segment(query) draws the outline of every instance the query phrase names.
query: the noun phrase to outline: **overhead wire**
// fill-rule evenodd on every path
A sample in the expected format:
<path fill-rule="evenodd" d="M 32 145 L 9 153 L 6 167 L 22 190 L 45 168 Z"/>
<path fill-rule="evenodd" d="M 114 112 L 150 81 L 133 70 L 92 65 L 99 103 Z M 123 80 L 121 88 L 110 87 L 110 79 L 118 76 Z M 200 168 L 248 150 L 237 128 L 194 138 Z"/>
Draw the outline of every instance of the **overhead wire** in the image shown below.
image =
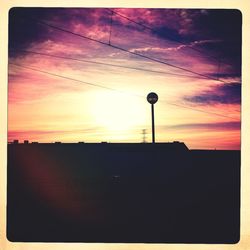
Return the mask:
<path fill-rule="evenodd" d="M 109 39 L 109 44 L 111 44 L 111 37 L 112 31 L 113 17 L 113 13 L 112 11 L 110 18 L 110 26 Z"/>
<path fill-rule="evenodd" d="M 122 68 L 133 70 L 148 72 L 152 73 L 163 74 L 181 77 L 195 78 L 200 79 L 205 79 L 207 78 L 196 76 L 186 75 L 162 71 L 152 70 L 144 68 L 134 67 L 127 66 L 115 64 L 107 63 L 91 60 L 82 59 L 65 56 L 62 56 L 56 55 L 40 52 L 33 51 L 20 49 L 10 49 L 10 51 L 18 51 L 20 52 L 34 54 L 39 55 L 56 58 L 59 59 L 71 60 L 80 62 L 94 64 L 108 66 Z"/>
<path fill-rule="evenodd" d="M 196 72 L 188 70 L 184 68 L 179 67 L 150 57 L 135 53 L 111 44 L 106 43 L 102 41 L 89 37 L 67 30 L 61 28 L 36 19 L 34 20 L 43 25 L 68 33 L 87 39 L 105 45 L 110 46 L 112 47 L 123 51 L 129 53 L 155 61 L 161 63 L 180 69 L 187 71 L 191 73 L 199 75 L 203 77 L 211 79 L 217 81 L 224 82 L 226 81 L 219 80 L 215 78 L 210 77 L 206 75 L 200 74 Z M 94 84 L 82 81 L 67 77 L 60 76 L 56 74 L 51 73 L 35 69 L 28 67 L 25 68 L 30 69 L 38 71 L 42 73 L 46 73 L 55 76 L 62 77 L 66 79 L 80 82 L 98 87 L 100 87 L 98 84 Z M 234 118 L 232 117 L 231 117 L 215 113 L 196 109 L 182 105 L 170 103 L 167 104 L 169 104 L 184 108 L 188 108 L 196 111 L 208 113 L 218 115 L 232 119 Z M 121 91 L 107 87 L 103 86 L 100 86 L 107 89 L 117 91 L 121 92 Z M 20 67 L 24 67 L 26 66 L 15 65 Z"/>
<path fill-rule="evenodd" d="M 139 25 L 145 29 L 149 30 L 156 34 L 160 34 L 160 32 L 153 28 L 149 26 L 136 21 L 131 18 L 128 17 L 122 14 L 121 14 L 113 9 L 107 8 L 106 9 L 114 14 L 123 18 L 129 21 L 138 25 Z M 193 47 L 189 44 L 184 43 L 177 39 L 168 36 L 168 40 L 170 40 L 178 43 L 185 46 L 190 49 L 206 56 L 206 57 L 213 58 L 213 59 L 218 60 L 218 58 L 212 55 L 206 55 L 208 54 L 203 51 Z M 232 66 L 231 65 L 231 64 L 222 61 L 219 63 L 221 63 Z M 161 38 L 165 40 L 167 39 Z"/>
<path fill-rule="evenodd" d="M 98 84 L 80 80 L 73 78 L 57 74 L 42 70 L 37 69 L 32 67 L 20 65 L 21 64 L 13 63 L 9 62 L 9 65 L 14 65 L 14 66 L 22 68 L 27 69 L 38 72 L 49 75 L 61 78 L 68 80 L 69 80 L 80 83 L 80 84 L 84 84 L 93 86 L 101 88 L 108 90 L 119 92 L 125 94 L 133 95 L 138 97 L 142 97 L 141 95 L 133 94 L 123 91 L 113 88 Z"/>
<path fill-rule="evenodd" d="M 88 37 L 88 36 L 77 33 L 71 31 L 45 22 L 40 20 L 35 19 L 31 18 L 34 20 L 38 23 L 60 31 L 63 32 L 91 41 L 107 46 L 111 47 L 118 50 L 134 55 L 148 60 L 162 64 L 190 73 L 197 75 L 201 77 L 220 82 L 227 83 L 226 81 L 212 77 L 208 76 L 204 74 L 198 73 L 194 71 L 169 63 L 144 55 L 137 53 L 134 52 L 115 45 L 104 42 L 94 38 Z"/>
<path fill-rule="evenodd" d="M 53 55 L 45 53 L 37 52 L 33 51 L 21 50 L 16 50 L 22 52 L 34 54 L 46 56 L 60 59 L 75 60 L 77 61 L 91 63 L 103 65 L 110 66 L 125 68 L 136 70 L 145 71 L 154 72 L 152 73 L 168 74 L 176 76 L 191 77 L 202 79 L 204 78 L 201 78 L 194 76 L 181 75 L 177 74 L 160 71 L 154 71 L 141 68 L 137 68 L 124 66 L 115 64 L 111 64 L 100 62 L 86 60 L 69 57 L 68 57 Z M 233 111 L 240 112 L 242 111 L 236 110 Z M 117 91 L 119 90 L 113 89 Z M 182 107 L 181 104 L 180 107 Z M 16 51 L 15 49 L 14 51 Z M 176 103 L 175 105 L 177 105 Z M 184 105 L 183 107 L 185 107 Z"/>
<path fill-rule="evenodd" d="M 144 96 L 136 94 L 128 93 L 130 92 L 123 91 L 113 88 L 104 86 L 104 85 L 93 83 L 88 82 L 65 76 L 64 76 L 46 71 L 36 69 L 31 67 L 25 66 L 19 64 L 13 63 L 10 62 L 9 65 L 13 65 L 17 67 L 23 68 L 49 75 L 56 77 L 62 78 L 68 80 L 74 81 L 79 83 L 93 86 L 101 88 L 108 90 L 115 91 L 124 94 L 138 97 L 142 98 L 146 98 Z M 224 115 L 217 113 L 206 111 L 190 107 L 174 103 L 168 102 L 164 100 L 159 100 L 169 105 L 175 106 L 200 112 L 212 115 L 214 115 L 218 116 L 235 120 L 239 120 L 233 117 Z"/>

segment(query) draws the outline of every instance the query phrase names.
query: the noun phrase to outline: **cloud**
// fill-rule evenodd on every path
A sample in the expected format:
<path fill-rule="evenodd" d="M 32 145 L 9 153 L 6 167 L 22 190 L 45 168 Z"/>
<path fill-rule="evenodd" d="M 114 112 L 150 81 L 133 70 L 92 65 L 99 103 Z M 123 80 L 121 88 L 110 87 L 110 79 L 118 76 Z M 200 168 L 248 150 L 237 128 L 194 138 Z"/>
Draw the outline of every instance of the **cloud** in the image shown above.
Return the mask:
<path fill-rule="evenodd" d="M 169 129 L 193 129 L 204 130 L 202 129 L 211 130 L 217 130 L 215 131 L 222 130 L 239 130 L 241 127 L 241 122 L 236 121 L 234 122 L 226 122 L 208 123 L 195 123 L 179 124 L 166 127 Z"/>
<path fill-rule="evenodd" d="M 172 47 L 153 47 L 135 48 L 129 50 L 132 52 L 149 52 L 147 51 L 163 53 L 165 52 L 172 51 L 176 52 L 182 49 L 193 47 L 192 48 L 196 46 L 201 44 L 212 43 L 217 43 L 221 41 L 219 40 L 199 40 L 201 41 L 196 41 L 188 43 L 189 44 L 184 44 Z"/>
<path fill-rule="evenodd" d="M 217 72 L 219 73 L 215 73 L 207 74 L 210 76 L 214 78 L 217 78 L 222 80 L 222 78 L 225 82 L 227 80 L 231 82 L 233 81 L 234 82 L 239 82 L 241 81 L 241 77 L 240 74 L 239 74 L 235 72 L 226 73 L 226 72 L 221 73 Z"/>
<path fill-rule="evenodd" d="M 153 29 L 147 29 L 124 18 L 113 13 L 113 22 L 111 42 L 124 48 L 133 50 L 144 53 L 162 53 L 182 50 L 186 48 L 198 46 L 208 54 L 218 56 L 234 63 L 234 67 L 238 66 L 238 71 L 240 71 L 240 58 L 241 36 L 240 23 L 240 19 L 235 11 L 227 11 L 199 10 L 177 9 L 152 9 L 124 8 L 114 10 L 138 23 L 148 26 Z M 105 42 L 109 42 L 111 11 L 104 8 L 14 8 L 10 10 L 9 41 L 10 48 L 20 49 L 27 49 L 32 43 L 35 44 L 50 42 L 46 50 L 58 52 L 62 51 L 63 45 L 69 48 L 79 49 L 83 51 L 90 47 L 90 42 L 55 30 L 40 24 L 34 21 L 38 19 L 59 27 Z M 141 43 L 152 43 L 151 48 L 142 48 Z M 235 29 L 229 33 L 229 27 L 232 22 Z M 21 53 L 12 51 L 9 56 L 15 56 Z M 91 43 L 91 47 L 99 45 Z M 230 24 L 225 23 L 225 18 Z M 194 50 L 190 52 L 194 55 Z M 27 27 L 24 31 L 23 27 Z M 52 44 L 60 44 L 57 46 Z M 29 17 L 29 19 L 22 18 Z"/>
<path fill-rule="evenodd" d="M 184 97 L 184 100 L 189 102 L 201 104 L 240 104 L 241 102 L 241 84 L 236 82 L 234 83 L 227 83 L 217 86 L 214 87 L 210 90 L 199 93 L 192 96 L 188 96 Z"/>

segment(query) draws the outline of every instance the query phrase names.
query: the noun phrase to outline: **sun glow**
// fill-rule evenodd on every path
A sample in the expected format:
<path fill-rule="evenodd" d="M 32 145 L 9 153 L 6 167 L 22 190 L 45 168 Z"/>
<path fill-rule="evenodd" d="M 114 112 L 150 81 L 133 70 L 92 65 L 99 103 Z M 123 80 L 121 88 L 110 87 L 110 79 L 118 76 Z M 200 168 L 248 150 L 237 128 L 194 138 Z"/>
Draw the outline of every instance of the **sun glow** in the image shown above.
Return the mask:
<path fill-rule="evenodd" d="M 122 133 L 126 133 L 135 128 L 142 126 L 147 123 L 147 109 L 145 108 L 147 105 L 146 99 L 141 98 L 120 93 L 107 91 L 99 91 L 92 94 L 91 98 L 93 103 L 89 106 L 91 114 L 98 125 L 102 126 L 108 130 L 114 132 L 122 131 Z M 112 136 L 116 136 L 115 134 Z"/>

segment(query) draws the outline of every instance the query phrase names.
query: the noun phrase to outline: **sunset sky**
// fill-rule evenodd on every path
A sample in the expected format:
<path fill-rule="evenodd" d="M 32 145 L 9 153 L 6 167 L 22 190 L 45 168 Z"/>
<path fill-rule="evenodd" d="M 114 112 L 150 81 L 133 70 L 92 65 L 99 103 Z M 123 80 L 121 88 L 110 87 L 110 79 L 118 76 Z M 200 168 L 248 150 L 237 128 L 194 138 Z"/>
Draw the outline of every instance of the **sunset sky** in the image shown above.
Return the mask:
<path fill-rule="evenodd" d="M 159 99 L 155 106 L 156 142 L 183 141 L 190 149 L 240 149 L 241 71 L 241 14 L 238 10 L 164 9 L 135 9 L 39 8 L 12 8 L 9 14 L 9 71 L 8 94 L 8 142 L 15 139 L 45 142 L 76 142 L 80 141 L 91 142 L 142 142 L 142 130 L 146 129 L 146 141 L 151 142 L 151 109 L 146 97 L 149 92 L 157 92 Z"/>

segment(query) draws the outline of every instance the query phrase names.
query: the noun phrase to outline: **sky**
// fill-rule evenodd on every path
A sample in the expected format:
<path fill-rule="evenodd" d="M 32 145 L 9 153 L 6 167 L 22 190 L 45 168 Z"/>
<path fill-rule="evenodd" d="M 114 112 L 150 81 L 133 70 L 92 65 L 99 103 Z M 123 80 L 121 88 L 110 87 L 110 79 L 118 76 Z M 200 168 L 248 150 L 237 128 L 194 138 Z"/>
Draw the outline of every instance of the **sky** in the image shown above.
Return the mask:
<path fill-rule="evenodd" d="M 159 98 L 158 102 L 154 105 L 155 119 L 156 142 L 182 141 L 191 149 L 240 149 L 241 101 L 241 14 L 238 10 L 222 9 L 150 9 L 64 8 L 12 8 L 9 13 L 9 66 L 8 89 L 8 142 L 15 139 L 44 142 L 79 142 L 143 142 L 143 129 L 146 129 L 146 141 L 151 143 L 151 108 L 146 99 L 147 93 L 156 92 Z"/>

